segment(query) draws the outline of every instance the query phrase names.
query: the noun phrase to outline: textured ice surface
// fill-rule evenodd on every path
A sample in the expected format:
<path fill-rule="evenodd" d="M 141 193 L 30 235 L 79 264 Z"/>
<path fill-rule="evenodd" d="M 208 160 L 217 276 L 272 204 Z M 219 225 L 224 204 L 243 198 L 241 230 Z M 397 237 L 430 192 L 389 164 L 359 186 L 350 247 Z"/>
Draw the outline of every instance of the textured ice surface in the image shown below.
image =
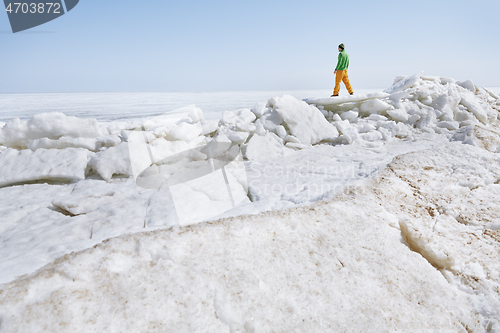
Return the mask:
<path fill-rule="evenodd" d="M 159 115 L 145 114 L 135 119 L 125 112 L 122 119 L 82 119 L 58 113 L 39 114 L 30 119 L 7 120 L 0 130 L 0 276 L 0 332 L 35 331 L 42 326 L 51 331 L 155 330 L 274 331 L 376 330 L 461 332 L 480 331 L 498 332 L 499 246 L 499 101 L 496 91 L 479 88 L 471 82 L 419 75 L 397 78 L 388 92 L 301 101 L 292 96 L 274 97 L 262 103 L 234 108 L 207 115 L 194 105 Z M 146 100 L 135 105 L 152 105 Z"/>
<path fill-rule="evenodd" d="M 52 331 L 97 331 L 110 326 L 117 331 L 167 328 L 177 331 L 230 331 L 245 330 L 270 331 L 384 331 L 393 330 L 455 332 L 481 331 L 498 317 L 499 252 L 498 231 L 478 228 L 455 219 L 456 214 L 441 206 L 468 198 L 471 188 L 454 184 L 458 180 L 479 176 L 500 177 L 497 154 L 478 151 L 470 146 L 456 144 L 400 156 L 372 180 L 355 186 L 327 201 L 308 206 L 250 216 L 231 218 L 174 229 L 121 236 L 79 253 L 67 255 L 34 274 L 3 286 L 0 292 L 2 327 L 6 331 L 30 331 L 40 326 Z M 478 198 L 495 195 L 495 184 Z M 472 157 L 476 162 L 466 163 Z"/>

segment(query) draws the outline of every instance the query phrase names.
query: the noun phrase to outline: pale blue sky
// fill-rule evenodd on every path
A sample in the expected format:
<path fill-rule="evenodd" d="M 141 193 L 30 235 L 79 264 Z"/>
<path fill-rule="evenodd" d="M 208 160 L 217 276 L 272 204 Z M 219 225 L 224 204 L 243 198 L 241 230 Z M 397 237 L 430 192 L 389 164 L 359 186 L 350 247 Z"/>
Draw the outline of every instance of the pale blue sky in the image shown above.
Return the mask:
<path fill-rule="evenodd" d="M 349 74 L 353 88 L 388 88 L 396 75 L 409 75 L 423 70 L 428 75 L 448 76 L 460 80 L 471 79 L 479 86 L 500 86 L 500 19 L 500 1 L 421 0 L 417 1 L 308 1 L 254 0 L 250 1 L 80 0 L 79 4 L 69 13 L 53 21 L 23 33 L 11 34 L 6 12 L 0 14 L 0 92 L 185 91 L 327 89 L 333 88 L 333 70 L 336 64 L 338 43 L 344 42 L 351 61 Z"/>

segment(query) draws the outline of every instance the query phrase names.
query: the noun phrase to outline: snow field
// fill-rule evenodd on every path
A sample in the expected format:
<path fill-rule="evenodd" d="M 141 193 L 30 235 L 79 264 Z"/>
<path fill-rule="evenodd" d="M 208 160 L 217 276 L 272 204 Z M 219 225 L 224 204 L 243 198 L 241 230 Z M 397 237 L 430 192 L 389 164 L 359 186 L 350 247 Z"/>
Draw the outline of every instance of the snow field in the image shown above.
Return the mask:
<path fill-rule="evenodd" d="M 30 331 L 39 326 L 51 331 L 100 331 L 110 329 L 144 331 L 205 331 L 208 326 L 215 331 L 314 331 L 336 329 L 343 331 L 498 331 L 500 284 L 498 261 L 499 245 L 499 125 L 500 100 L 496 93 L 464 81 L 418 75 L 396 78 L 394 85 L 382 93 L 300 101 L 290 96 L 276 97 L 252 107 L 224 113 L 221 121 L 205 120 L 201 110 L 193 105 L 169 115 L 104 123 L 55 113 L 40 114 L 27 121 L 16 119 L 6 122 L 0 130 L 0 284 L 0 332 Z M 325 199 L 330 200 L 310 206 L 303 205 Z"/>
<path fill-rule="evenodd" d="M 2 325 L 9 331 L 30 331 L 40 326 L 52 331 L 97 331 L 111 327 L 117 331 L 241 331 L 344 331 L 348 332 L 397 330 L 401 331 L 480 332 L 498 317 L 498 261 L 500 246 L 495 225 L 487 218 L 471 224 L 454 219 L 460 214 L 443 204 L 454 207 L 482 187 L 484 191 L 475 195 L 479 199 L 492 199 L 498 185 L 479 179 L 499 178 L 498 155 L 453 142 L 439 149 L 402 155 L 371 180 L 351 186 L 346 192 L 331 199 L 308 206 L 250 216 L 235 217 L 172 229 L 121 236 L 79 253 L 66 255 L 33 275 L 21 278 L 4 286 L 0 295 L 5 308 L 2 312 Z M 475 188 L 455 181 L 464 179 L 476 179 Z M 463 207 L 480 213 L 481 206 Z M 492 201 L 492 210 L 499 211 L 498 201 Z M 465 162 L 472 157 L 477 161 L 473 166 Z"/>

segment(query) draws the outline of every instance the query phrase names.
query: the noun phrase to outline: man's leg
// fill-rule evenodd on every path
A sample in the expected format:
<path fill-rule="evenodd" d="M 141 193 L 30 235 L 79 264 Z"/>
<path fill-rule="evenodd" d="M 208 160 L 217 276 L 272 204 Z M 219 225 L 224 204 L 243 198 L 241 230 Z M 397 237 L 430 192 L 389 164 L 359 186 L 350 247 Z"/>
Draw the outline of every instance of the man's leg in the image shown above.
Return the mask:
<path fill-rule="evenodd" d="M 347 70 L 346 70 L 342 78 L 342 80 L 345 85 L 347 90 L 348 90 L 349 94 L 352 94 L 353 92 L 353 90 L 349 81 L 348 77 Z"/>
<path fill-rule="evenodd" d="M 335 86 L 334 90 L 333 95 L 338 95 L 340 90 L 340 84 L 342 80 L 343 74 L 344 71 L 338 70 L 336 74 Z"/>

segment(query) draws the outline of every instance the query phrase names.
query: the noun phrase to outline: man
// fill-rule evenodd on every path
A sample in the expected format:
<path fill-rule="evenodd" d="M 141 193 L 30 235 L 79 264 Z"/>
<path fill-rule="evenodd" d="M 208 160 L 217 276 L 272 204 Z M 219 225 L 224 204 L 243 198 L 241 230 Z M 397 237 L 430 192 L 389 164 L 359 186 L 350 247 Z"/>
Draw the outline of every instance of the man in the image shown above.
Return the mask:
<path fill-rule="evenodd" d="M 343 81 L 350 95 L 353 95 L 353 91 L 350 83 L 348 77 L 347 70 L 349 66 L 349 58 L 348 54 L 344 51 L 345 47 L 343 43 L 338 46 L 339 54 L 338 59 L 338 63 L 334 72 L 336 75 L 335 86 L 333 94 L 331 97 L 336 97 L 339 95 L 340 87 L 340 82 Z"/>

